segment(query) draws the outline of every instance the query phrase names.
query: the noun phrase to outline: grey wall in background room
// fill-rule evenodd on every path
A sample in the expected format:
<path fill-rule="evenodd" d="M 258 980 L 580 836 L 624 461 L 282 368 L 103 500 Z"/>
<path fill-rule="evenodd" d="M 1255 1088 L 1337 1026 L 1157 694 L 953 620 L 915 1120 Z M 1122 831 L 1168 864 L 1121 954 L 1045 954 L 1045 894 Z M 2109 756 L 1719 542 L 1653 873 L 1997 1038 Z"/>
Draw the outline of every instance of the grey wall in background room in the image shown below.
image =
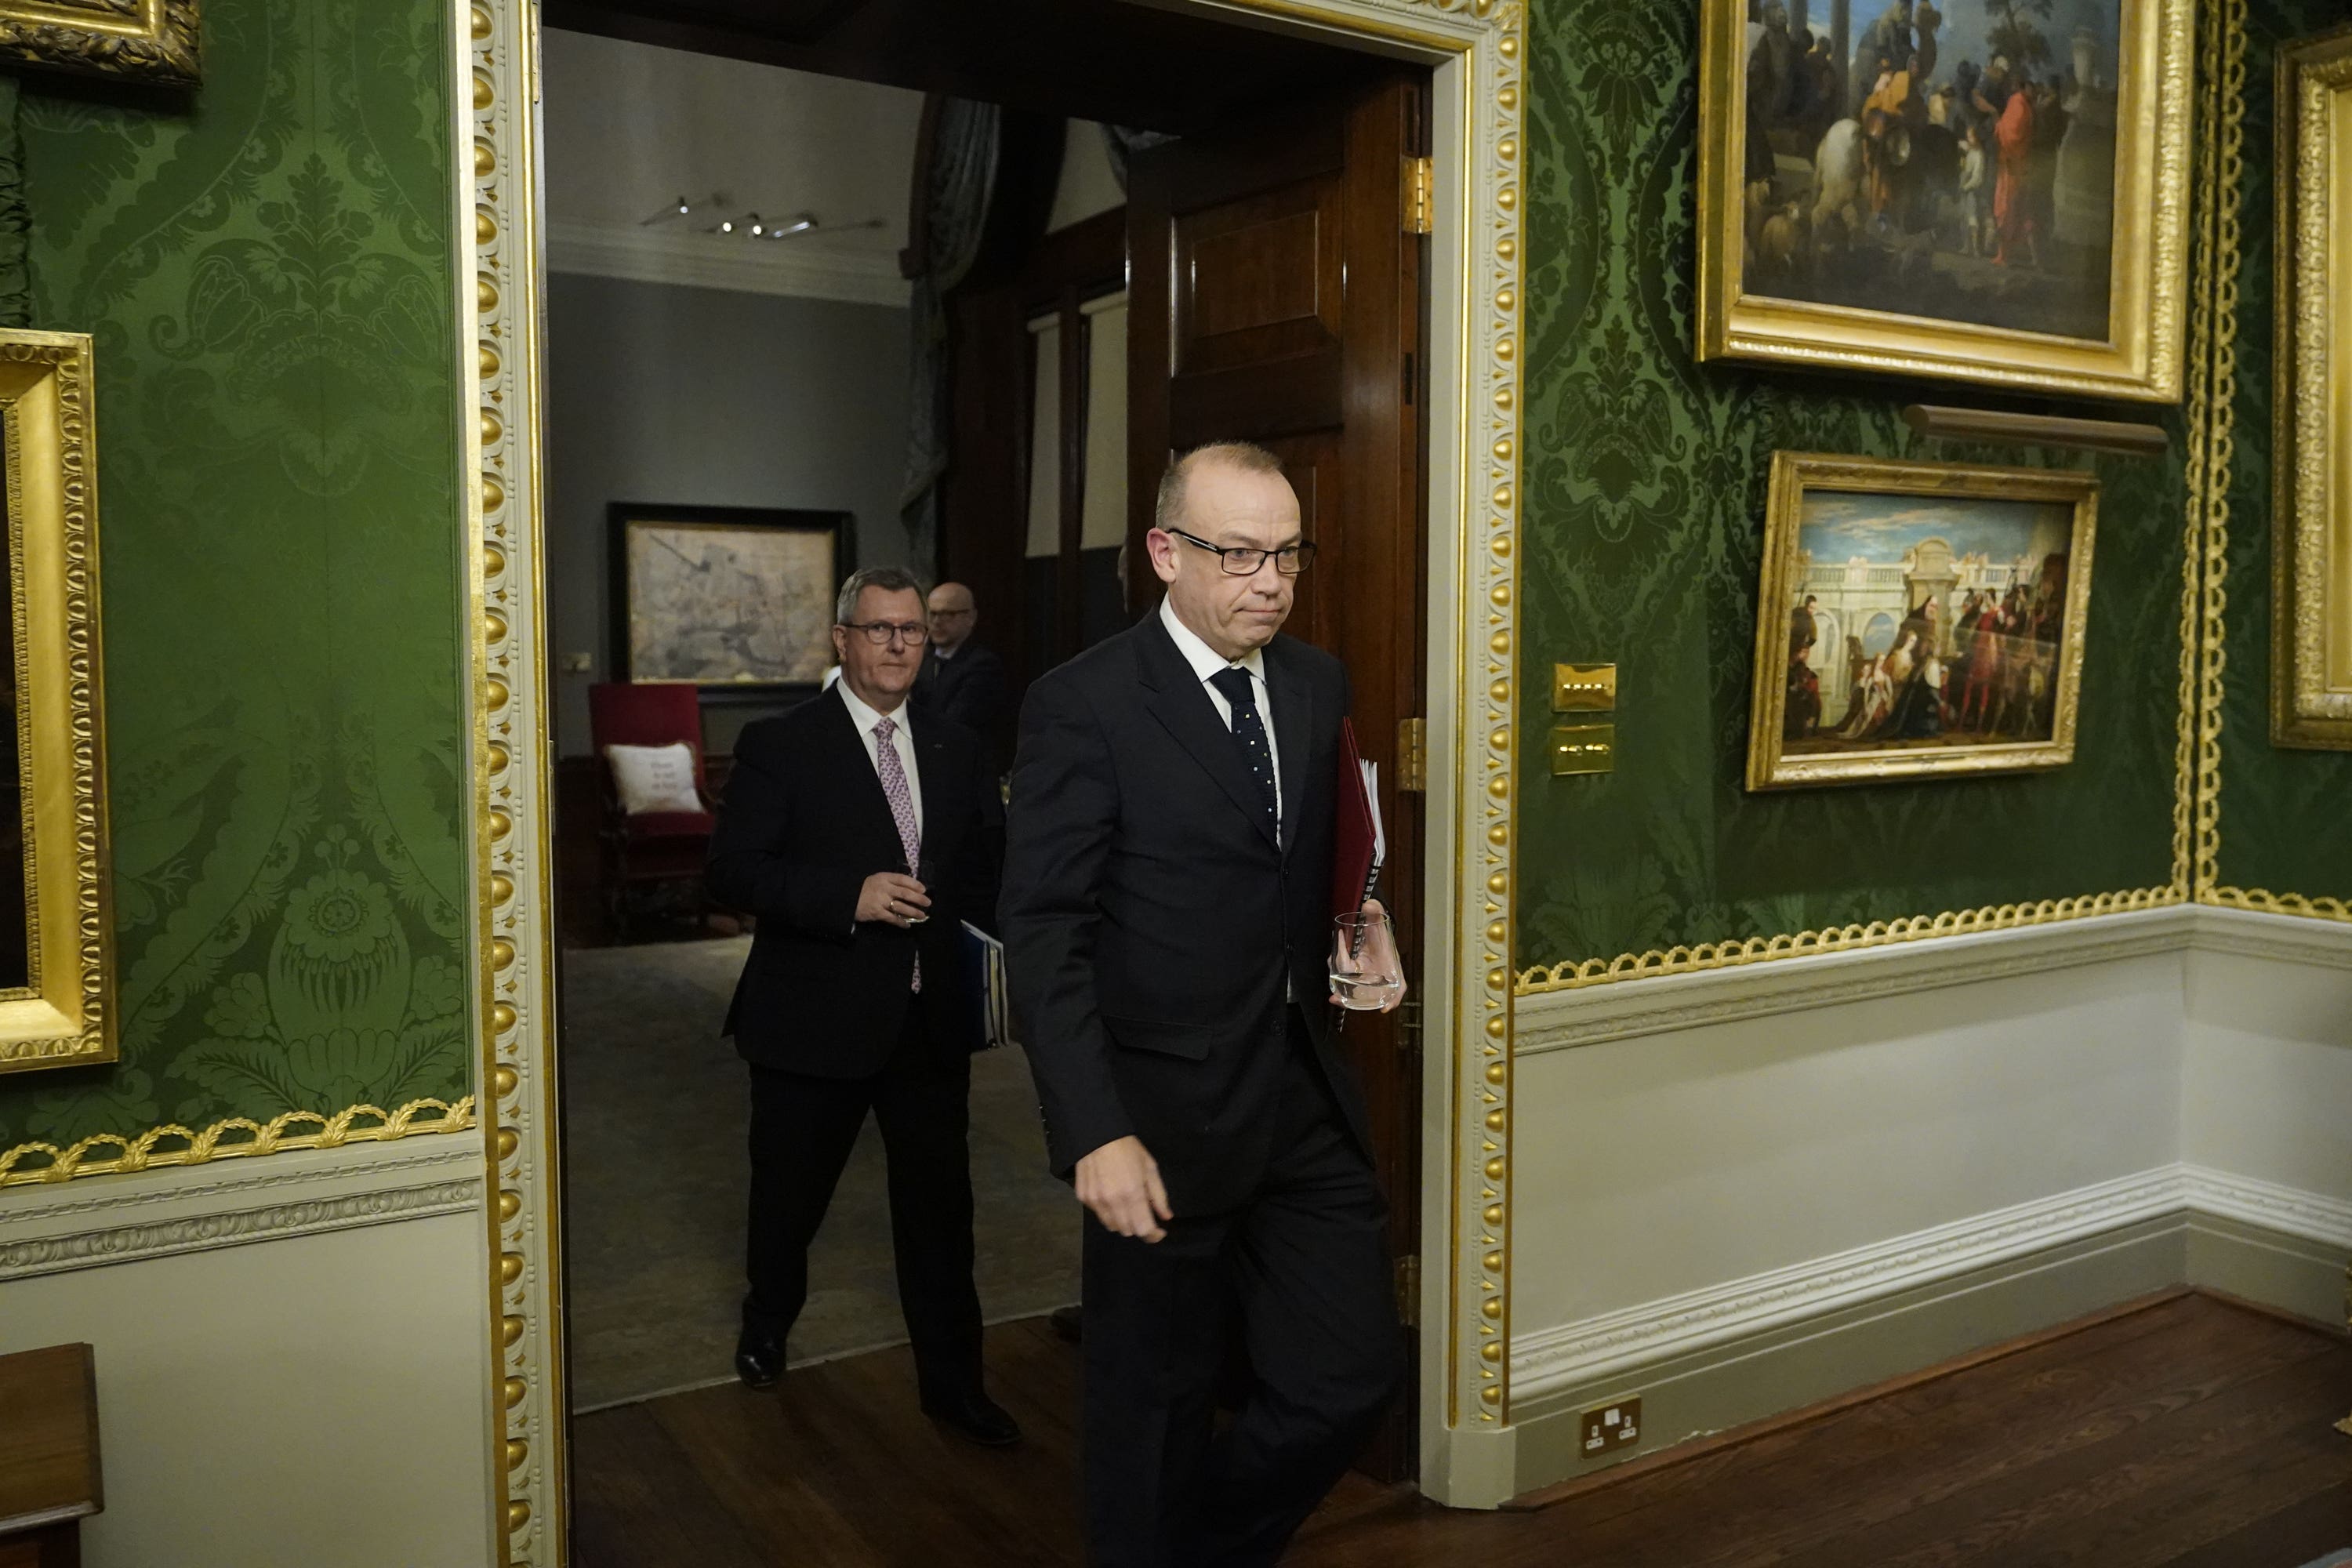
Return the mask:
<path fill-rule="evenodd" d="M 897 308 L 554 274 L 550 280 L 547 558 L 551 645 L 561 755 L 590 752 L 586 688 L 610 669 L 607 505 L 617 502 L 839 510 L 856 514 L 859 564 L 905 564 L 906 539 L 897 515 L 908 407 L 908 311 Z M 567 672 L 565 655 L 591 653 L 592 673 Z"/>

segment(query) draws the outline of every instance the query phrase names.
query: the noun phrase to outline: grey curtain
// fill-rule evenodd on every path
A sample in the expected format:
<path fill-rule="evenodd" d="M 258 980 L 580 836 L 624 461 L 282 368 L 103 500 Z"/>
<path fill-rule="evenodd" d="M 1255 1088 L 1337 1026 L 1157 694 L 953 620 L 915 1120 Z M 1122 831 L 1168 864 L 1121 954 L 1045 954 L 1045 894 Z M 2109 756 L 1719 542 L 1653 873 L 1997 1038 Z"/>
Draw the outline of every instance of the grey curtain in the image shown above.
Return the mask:
<path fill-rule="evenodd" d="M 1002 148 L 1002 111 L 994 106 L 948 98 L 938 109 L 929 167 L 918 172 L 924 207 L 923 252 L 910 283 L 910 416 L 906 472 L 900 505 L 913 562 L 925 563 L 937 559 L 939 483 L 946 466 L 950 430 L 945 296 L 967 276 L 979 255 L 998 174 Z"/>
<path fill-rule="evenodd" d="M 1128 187 L 1129 160 L 1134 153 L 1177 139 L 1165 133 L 1108 124 L 1103 124 L 1102 129 L 1110 164 L 1121 191 Z"/>

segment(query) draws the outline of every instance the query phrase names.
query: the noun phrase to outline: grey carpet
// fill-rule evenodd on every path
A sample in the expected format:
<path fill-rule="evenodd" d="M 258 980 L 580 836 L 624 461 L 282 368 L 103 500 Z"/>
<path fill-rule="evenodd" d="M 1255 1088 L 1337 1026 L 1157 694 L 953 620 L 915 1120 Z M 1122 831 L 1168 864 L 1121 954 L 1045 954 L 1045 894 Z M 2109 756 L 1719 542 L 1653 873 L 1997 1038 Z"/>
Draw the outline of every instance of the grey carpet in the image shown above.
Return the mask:
<path fill-rule="evenodd" d="M 745 1067 L 718 1034 L 750 938 L 573 950 L 565 953 L 562 1060 L 566 1128 L 564 1166 L 572 1408 L 583 1410 L 729 1377 L 740 1295 L 748 1110 Z M 1040 1313 L 1078 1299 L 1078 1210 L 1067 1188 L 1046 1173 L 1042 1135 L 1025 1060 L 1001 1049 L 974 1058 L 971 1159 L 976 1201 L 977 1283 L 990 1321 Z M 811 1299 L 787 1348 L 795 1363 L 903 1341 L 895 1293 L 881 1144 L 869 1119 L 811 1256 Z"/>

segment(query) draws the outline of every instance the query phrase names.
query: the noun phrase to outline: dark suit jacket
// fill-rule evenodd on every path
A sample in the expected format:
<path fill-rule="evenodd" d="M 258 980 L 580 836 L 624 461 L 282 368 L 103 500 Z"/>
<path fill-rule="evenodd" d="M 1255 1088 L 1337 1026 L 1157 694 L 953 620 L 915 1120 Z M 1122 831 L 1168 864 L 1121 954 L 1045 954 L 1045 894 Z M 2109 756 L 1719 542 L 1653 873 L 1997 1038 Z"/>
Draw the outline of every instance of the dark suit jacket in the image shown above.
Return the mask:
<path fill-rule="evenodd" d="M 725 1026 L 744 1058 L 756 1065 L 826 1077 L 862 1077 L 879 1070 L 900 1037 L 919 951 L 932 1035 L 941 1043 L 972 1050 L 982 1045 L 959 921 L 991 929 L 1001 815 L 994 782 L 982 772 L 977 742 L 968 730 L 921 704 L 911 707 L 911 729 L 924 806 L 921 858 L 934 868 L 929 921 L 910 929 L 855 920 L 858 897 L 869 874 L 902 868 L 904 850 L 873 763 L 836 689 L 741 731 L 708 859 L 708 882 L 717 901 L 757 917 L 756 934 Z"/>
<path fill-rule="evenodd" d="M 1279 849 L 1238 744 L 1155 613 L 1032 684 L 1024 703 L 1007 819 L 1008 853 L 1001 910 L 1015 1007 L 1039 1091 L 1053 1168 L 1066 1176 L 1083 1155 L 1123 1135 L 1137 1135 L 1157 1161 L 1178 1214 L 1215 1212 L 1241 1203 L 1267 1161 L 1286 1044 L 1285 980 L 1306 1017 L 1323 1071 L 1367 1159 L 1371 1152 L 1360 1089 L 1337 1049 L 1327 996 L 1338 742 L 1350 696 L 1343 667 L 1321 649 L 1279 636 L 1264 650 L 1284 805 L 1284 842 Z"/>
<path fill-rule="evenodd" d="M 937 709 L 981 737 L 985 760 L 999 773 L 1008 712 L 1008 686 L 1003 661 L 996 652 L 968 639 L 951 658 L 940 659 L 934 651 L 924 662 L 918 688 Z"/>

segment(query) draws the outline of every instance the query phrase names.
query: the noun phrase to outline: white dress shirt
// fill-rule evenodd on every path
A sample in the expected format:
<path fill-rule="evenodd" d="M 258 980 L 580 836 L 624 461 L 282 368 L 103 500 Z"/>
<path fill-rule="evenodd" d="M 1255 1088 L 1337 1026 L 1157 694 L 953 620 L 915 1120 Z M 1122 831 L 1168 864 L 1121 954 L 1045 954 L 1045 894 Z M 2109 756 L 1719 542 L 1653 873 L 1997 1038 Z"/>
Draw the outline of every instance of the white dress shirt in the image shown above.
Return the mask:
<path fill-rule="evenodd" d="M 1226 660 L 1183 624 L 1165 596 L 1160 607 L 1160 617 L 1176 646 L 1194 671 L 1219 716 L 1230 731 L 1234 723 L 1231 705 L 1211 679 L 1227 668 L 1242 668 L 1251 676 L 1254 694 L 1276 779 L 1276 841 L 1280 842 L 1283 814 L 1280 795 L 1281 772 L 1268 687 L 1265 678 L 1262 650 L 1254 648 L 1240 660 Z"/>
<path fill-rule="evenodd" d="M 924 807 L 922 788 L 913 747 L 908 705 L 903 700 L 893 713 L 884 714 L 862 700 L 845 680 L 835 683 L 841 699 L 850 713 L 870 760 L 879 773 L 878 747 L 876 727 L 886 717 L 895 721 L 897 727 L 891 742 L 908 783 L 919 844 L 924 824 Z"/>

